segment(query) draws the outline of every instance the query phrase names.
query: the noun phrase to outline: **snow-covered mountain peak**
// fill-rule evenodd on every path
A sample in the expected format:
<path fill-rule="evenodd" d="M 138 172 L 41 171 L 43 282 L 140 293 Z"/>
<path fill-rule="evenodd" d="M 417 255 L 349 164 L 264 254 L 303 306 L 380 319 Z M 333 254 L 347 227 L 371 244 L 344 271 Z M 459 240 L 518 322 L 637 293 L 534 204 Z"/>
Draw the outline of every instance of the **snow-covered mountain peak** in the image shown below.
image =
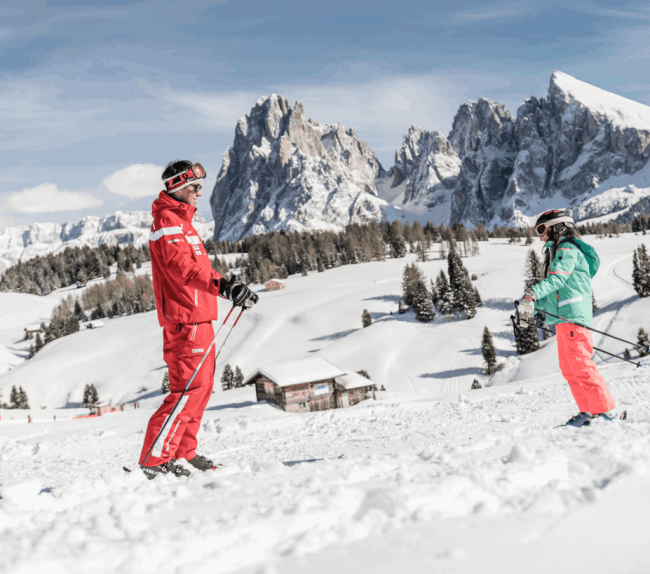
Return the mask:
<path fill-rule="evenodd" d="M 5 228 L 0 231 L 0 273 L 6 268 L 20 261 L 24 261 L 37 256 L 43 256 L 70 247 L 97 246 L 104 243 L 113 245 L 131 243 L 138 246 L 148 242 L 150 226 L 153 220 L 151 213 L 146 211 L 118 211 L 102 217 L 87 216 L 78 221 L 63 224 L 55 223 L 41 223 Z M 196 214 L 194 226 L 204 239 L 212 236 L 214 229 L 214 222 L 206 223 L 202 215 Z"/>
<path fill-rule="evenodd" d="M 642 130 L 650 130 L 650 107 L 607 91 L 577 79 L 563 72 L 556 71 L 551 75 L 549 90 L 549 99 L 556 105 L 562 108 L 575 102 L 581 104 L 592 111 L 594 115 L 603 121 L 607 121 L 618 127 L 624 128 L 629 127 Z"/>
<path fill-rule="evenodd" d="M 357 136 L 353 129 L 337 124 L 320 124 L 306 117 L 303 104 L 298 101 L 292 109 L 284 96 L 274 94 L 259 99 L 249 113 L 238 121 L 233 146 L 227 149 L 210 201 L 216 225 L 215 234 L 219 239 L 239 239 L 246 235 L 278 230 L 339 229 L 351 222 L 381 221 L 381 207 L 386 203 L 377 197 L 375 178 L 384 171 L 369 146 Z"/>

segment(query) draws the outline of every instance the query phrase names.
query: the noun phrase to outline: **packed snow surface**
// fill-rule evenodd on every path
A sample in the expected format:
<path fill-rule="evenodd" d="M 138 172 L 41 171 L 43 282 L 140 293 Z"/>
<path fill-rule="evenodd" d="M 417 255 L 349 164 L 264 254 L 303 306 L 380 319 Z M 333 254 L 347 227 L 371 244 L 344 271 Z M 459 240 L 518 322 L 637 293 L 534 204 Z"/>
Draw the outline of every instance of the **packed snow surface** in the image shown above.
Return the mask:
<path fill-rule="evenodd" d="M 0 572 L 107 572 L 242 573 L 453 573 L 646 572 L 649 555 L 646 527 L 650 481 L 650 360 L 644 358 L 641 368 L 597 354 L 595 358 L 621 410 L 628 410 L 628 422 L 597 422 L 587 429 L 556 428 L 578 410 L 558 369 L 554 339 L 543 344 L 540 351 L 521 358 L 514 351 L 509 317 L 513 299 L 521 295 L 526 247 L 494 240 L 481 244 L 481 256 L 462 260 L 478 284 L 484 304 L 471 321 L 416 323 L 411 312 L 397 315 L 403 266 L 415 256 L 289 277 L 284 290 L 266 293 L 259 287 L 260 304 L 243 315 L 217 364 L 217 385 L 199 432 L 199 452 L 225 465 L 222 469 L 181 479 L 160 476 L 149 482 L 136 467 L 147 421 L 161 401 L 162 343 L 154 312 L 104 321 L 106 326 L 60 339 L 0 377 L 3 401 L 12 385 L 22 385 L 29 395 L 31 411 L 0 410 Z M 249 374 L 259 367 L 311 357 L 325 359 L 345 371 L 367 370 L 374 382 L 388 389 L 352 408 L 291 415 L 267 403 L 257 403 L 251 386 L 222 393 L 218 380 L 226 362 Z M 634 341 L 639 326 L 650 327 L 650 299 L 639 299 L 630 284 L 632 249 L 648 237 L 630 235 L 609 239 L 588 238 L 603 259 L 593 287 L 600 307 L 594 327 Z M 78 407 L 85 384 L 93 382 L 102 400 L 124 405 L 124 410 L 96 418 L 72 419 L 88 411 Z M 479 348 L 482 328 L 490 327 L 504 369 L 492 378 L 483 376 Z M 0 343 L 18 353 L 25 353 L 20 315 L 3 315 Z M 60 293 L 41 298 L 0 293 L 0 307 L 22 308 L 32 323 L 40 317 L 32 302 L 59 301 Z M 432 278 L 445 263 L 433 250 L 421 268 Z M 594 344 L 620 354 L 626 345 L 598 335 Z M 361 310 L 369 310 L 373 325 L 361 328 Z M 482 390 L 468 390 L 474 377 L 485 385 Z"/>

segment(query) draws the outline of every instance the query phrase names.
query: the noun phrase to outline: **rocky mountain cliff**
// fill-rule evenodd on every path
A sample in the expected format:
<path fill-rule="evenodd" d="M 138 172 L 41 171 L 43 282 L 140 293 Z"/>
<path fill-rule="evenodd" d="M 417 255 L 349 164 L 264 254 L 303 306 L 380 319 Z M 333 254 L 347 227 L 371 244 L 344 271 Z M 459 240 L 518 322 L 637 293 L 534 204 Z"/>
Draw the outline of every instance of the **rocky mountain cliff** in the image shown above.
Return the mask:
<path fill-rule="evenodd" d="M 416 169 L 404 170 L 403 148 L 398 151 L 395 165 L 391 172 L 397 175 L 390 184 L 393 192 L 400 186 L 407 188 L 417 186 L 418 207 L 426 204 L 431 219 L 436 222 L 475 224 L 482 222 L 488 225 L 510 223 L 523 224 L 531 222 L 536 214 L 551 207 L 569 207 L 577 220 L 610 214 L 628 218 L 647 207 L 650 196 L 650 108 L 587 84 L 560 72 L 555 72 L 551 78 L 547 98 L 529 98 L 521 104 L 515 120 L 502 104 L 483 99 L 462 105 L 454 118 L 453 127 L 447 139 L 462 162 L 456 174 L 451 170 L 447 181 L 457 180 L 451 192 L 444 192 L 436 181 L 427 182 L 421 175 L 435 171 L 440 161 L 448 161 L 448 151 L 431 152 L 425 149 L 410 147 L 408 165 L 417 165 Z M 404 192 L 392 201 L 407 210 L 414 211 L 413 199 Z M 417 133 L 425 139 L 439 132 L 427 132 L 411 127 L 404 143 Z"/>
<path fill-rule="evenodd" d="M 19 261 L 24 261 L 34 257 L 55 253 L 68 247 L 97 246 L 104 243 L 111 244 L 132 244 L 139 246 L 149 241 L 150 228 L 153 220 L 150 212 L 128 212 L 118 211 L 103 217 L 87 216 L 79 221 L 64 224 L 52 223 L 35 223 L 31 225 L 3 228 L 0 232 L 0 272 Z M 206 223 L 204 218 L 197 213 L 194 225 L 198 232 L 204 239 L 212 237 L 214 230 L 213 222 Z"/>
<path fill-rule="evenodd" d="M 416 126 L 411 126 L 408 133 L 404 136 L 402 147 L 395 153 L 395 163 L 387 177 L 377 183 L 383 193 L 392 193 L 392 202 L 411 212 L 435 212 L 439 214 L 449 212 L 451 193 L 457 184 L 461 161 L 452 144 L 444 135 L 437 131 L 427 132 Z"/>
<path fill-rule="evenodd" d="M 292 109 L 285 97 L 274 95 L 259 100 L 249 114 L 240 118 L 236 128 L 234 144 L 225 151 L 221 169 L 210 200 L 215 222 L 215 238 L 236 240 L 247 235 L 277 230 L 298 230 L 339 229 L 351 222 L 381 221 L 384 201 L 378 198 L 375 179 L 385 174 L 375 155 L 353 130 L 339 125 L 319 124 L 305 117 L 303 106 L 299 101 Z"/>

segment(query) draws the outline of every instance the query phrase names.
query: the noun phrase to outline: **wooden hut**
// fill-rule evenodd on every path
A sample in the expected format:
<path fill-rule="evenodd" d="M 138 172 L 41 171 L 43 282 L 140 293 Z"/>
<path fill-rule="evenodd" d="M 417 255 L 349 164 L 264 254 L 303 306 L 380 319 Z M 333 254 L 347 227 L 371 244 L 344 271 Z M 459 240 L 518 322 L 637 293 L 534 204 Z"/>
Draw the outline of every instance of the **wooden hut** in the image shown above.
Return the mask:
<path fill-rule="evenodd" d="M 283 289 L 286 287 L 285 282 L 279 279 L 271 279 L 264 284 L 266 292 L 267 291 L 271 291 Z"/>
<path fill-rule="evenodd" d="M 288 412 L 306 412 L 349 407 L 365 399 L 374 386 L 371 381 L 355 373 L 346 372 L 324 359 L 311 358 L 270 365 L 256 370 L 244 380 L 244 384 L 255 384 L 257 400 L 272 402 Z"/>

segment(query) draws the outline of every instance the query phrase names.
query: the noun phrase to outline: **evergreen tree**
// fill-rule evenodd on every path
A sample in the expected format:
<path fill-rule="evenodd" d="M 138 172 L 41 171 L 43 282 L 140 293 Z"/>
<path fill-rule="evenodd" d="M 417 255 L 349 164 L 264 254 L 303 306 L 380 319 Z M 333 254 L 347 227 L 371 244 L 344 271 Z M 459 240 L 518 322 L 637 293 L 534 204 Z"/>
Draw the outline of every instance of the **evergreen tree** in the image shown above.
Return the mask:
<path fill-rule="evenodd" d="M 476 314 L 476 292 L 466 269 L 463 264 L 461 259 L 457 252 L 456 248 L 450 247 L 448 258 L 449 285 L 453 294 L 453 308 L 464 313 L 467 319 L 473 318 Z"/>
<path fill-rule="evenodd" d="M 32 357 L 36 354 L 35 353 L 34 345 L 30 345 L 29 353 L 28 358 L 29 359 L 34 358 Z"/>
<path fill-rule="evenodd" d="M 371 378 L 367 371 L 363 370 L 360 370 L 356 373 L 369 380 L 371 379 Z"/>
<path fill-rule="evenodd" d="M 477 390 L 482 388 L 481 384 L 480 383 L 477 379 L 474 379 L 471 388 L 471 390 Z"/>
<path fill-rule="evenodd" d="M 85 286 L 87 284 L 88 278 L 86 273 L 83 267 L 81 268 L 80 268 L 77 274 L 77 288 L 81 288 Z"/>
<path fill-rule="evenodd" d="M 239 366 L 236 366 L 236 368 L 233 377 L 233 385 L 236 389 L 237 388 L 243 387 L 244 379 L 243 373 L 242 372 Z"/>
<path fill-rule="evenodd" d="M 96 388 L 95 388 L 94 384 L 86 384 L 84 389 L 83 402 L 83 406 L 86 408 L 90 408 L 96 405 L 99 401 L 98 393 Z"/>
<path fill-rule="evenodd" d="M 398 314 L 402 314 L 406 313 L 407 309 L 402 300 L 400 299 L 399 303 L 398 304 Z"/>
<path fill-rule="evenodd" d="M 539 258 L 533 249 L 530 249 L 526 258 L 525 271 L 525 289 L 531 288 L 542 280 L 542 264 Z"/>
<path fill-rule="evenodd" d="M 78 299 L 75 300 L 74 309 L 74 314 L 77 318 L 80 321 L 84 321 L 86 318 L 85 314 L 82 308 Z"/>
<path fill-rule="evenodd" d="M 540 349 L 538 333 L 536 324 L 527 324 L 520 327 L 520 336 L 515 336 L 517 352 L 522 355 L 531 353 Z"/>
<path fill-rule="evenodd" d="M 362 324 L 363 328 L 369 327 L 372 323 L 372 319 L 370 314 L 367 309 L 364 309 L 362 313 Z"/>
<path fill-rule="evenodd" d="M 35 339 L 34 350 L 35 354 L 36 353 L 42 349 L 44 345 L 44 343 L 40 335 L 40 332 L 37 332 Z"/>
<path fill-rule="evenodd" d="M 626 348 L 623 355 L 626 360 L 631 360 L 631 355 L 630 351 Z"/>
<path fill-rule="evenodd" d="M 644 244 L 641 244 L 638 248 L 634 250 L 633 257 L 633 287 L 640 297 L 646 297 L 650 296 L 650 257 Z"/>
<path fill-rule="evenodd" d="M 15 386 L 12 386 L 12 388 L 10 394 L 10 399 L 9 408 L 11 409 L 15 409 L 20 408 L 20 398 L 19 393 Z"/>
<path fill-rule="evenodd" d="M 26 392 L 23 390 L 22 386 L 19 387 L 18 396 L 18 406 L 15 408 L 24 409 L 30 409 Z"/>
<path fill-rule="evenodd" d="M 418 243 L 417 250 L 417 260 L 423 263 L 427 262 L 427 253 L 423 241 L 419 241 Z"/>
<path fill-rule="evenodd" d="M 431 296 L 424 281 L 418 281 L 415 287 L 415 295 L 413 299 L 413 309 L 415 313 L 416 319 L 422 322 L 429 322 L 433 320 L 435 316 L 431 299 Z"/>
<path fill-rule="evenodd" d="M 222 390 L 227 391 L 225 390 L 230 390 L 233 386 L 234 373 L 230 365 L 226 364 L 223 372 L 221 378 Z"/>
<path fill-rule="evenodd" d="M 650 345 L 650 340 L 647 334 L 643 328 L 639 328 L 637 339 L 637 343 L 640 347 L 644 347 L 639 349 L 639 356 L 642 357 L 646 356 L 650 354 L 650 350 L 648 348 Z"/>
<path fill-rule="evenodd" d="M 437 290 L 436 283 L 431 278 L 430 283 L 430 287 L 429 287 L 431 295 L 431 300 L 434 306 L 437 306 L 438 304 L 439 295 Z"/>
<path fill-rule="evenodd" d="M 594 312 L 598 310 L 599 308 L 596 301 L 595 296 L 595 295 L 592 290 L 592 312 Z"/>
<path fill-rule="evenodd" d="M 446 276 L 443 269 L 441 270 L 436 280 L 436 286 L 438 293 L 438 308 L 445 317 L 450 318 L 453 312 L 454 304 L 454 297 Z"/>
<path fill-rule="evenodd" d="M 419 282 L 425 282 L 425 275 L 415 263 L 405 265 L 403 273 L 402 284 L 403 298 L 407 306 L 413 306 L 414 298 L 416 294 L 416 288 Z"/>
<path fill-rule="evenodd" d="M 475 306 L 478 307 L 482 307 L 482 300 L 479 292 L 478 287 L 475 287 L 475 294 L 476 298 L 475 299 L 476 301 Z"/>
<path fill-rule="evenodd" d="M 481 349 L 482 354 L 486 367 L 486 374 L 491 375 L 496 372 L 497 360 L 497 356 L 492 336 L 487 326 L 483 330 Z"/>
<path fill-rule="evenodd" d="M 168 371 L 165 371 L 163 378 L 162 384 L 161 389 L 162 387 L 162 393 L 165 394 L 170 392 L 169 374 Z"/>

